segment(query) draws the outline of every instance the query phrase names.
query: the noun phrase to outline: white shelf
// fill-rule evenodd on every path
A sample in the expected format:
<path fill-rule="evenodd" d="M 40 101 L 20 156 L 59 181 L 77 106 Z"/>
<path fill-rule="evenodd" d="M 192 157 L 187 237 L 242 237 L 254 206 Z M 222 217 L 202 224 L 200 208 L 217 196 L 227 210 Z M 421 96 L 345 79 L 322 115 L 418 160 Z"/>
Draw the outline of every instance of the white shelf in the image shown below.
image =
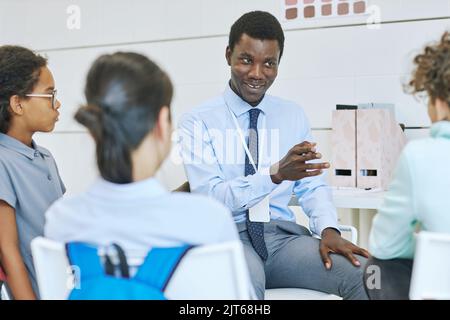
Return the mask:
<path fill-rule="evenodd" d="M 338 208 L 361 209 L 369 209 L 376 210 L 380 208 L 383 202 L 383 199 L 386 192 L 380 189 L 368 190 L 353 188 L 332 188 L 332 193 L 334 205 Z M 293 196 L 289 204 L 289 205 L 293 206 L 297 206 L 297 201 L 295 196 Z"/>
<path fill-rule="evenodd" d="M 341 189 L 333 188 L 333 202 L 337 208 L 364 209 L 372 209 L 376 210 L 380 208 L 383 202 L 384 196 L 386 192 L 380 189 L 374 190 L 366 190 L 354 188 L 355 189 Z"/>

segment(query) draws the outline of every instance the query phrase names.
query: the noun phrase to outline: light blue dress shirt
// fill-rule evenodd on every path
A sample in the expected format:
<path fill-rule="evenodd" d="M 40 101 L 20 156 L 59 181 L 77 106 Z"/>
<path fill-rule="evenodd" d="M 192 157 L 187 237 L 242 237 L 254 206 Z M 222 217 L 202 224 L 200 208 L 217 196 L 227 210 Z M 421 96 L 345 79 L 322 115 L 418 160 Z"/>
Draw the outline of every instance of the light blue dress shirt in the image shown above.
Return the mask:
<path fill-rule="evenodd" d="M 385 197 L 384 203 L 374 218 L 369 241 L 369 249 L 372 255 L 380 259 L 407 258 L 413 258 L 415 247 L 414 232 L 418 226 L 423 230 L 446 233 L 450 233 L 450 121 L 442 121 L 433 124 L 430 131 L 431 137 L 410 142 L 403 150 L 398 162 L 395 174 Z"/>
<path fill-rule="evenodd" d="M 310 219 L 310 228 L 313 233 L 320 234 L 327 227 L 337 228 L 337 219 L 336 210 L 332 202 L 331 190 L 324 181 L 324 176 L 305 178 L 298 181 L 284 181 L 279 185 L 272 182 L 270 175 L 258 172 L 254 175 L 244 176 L 245 152 L 229 110 L 233 112 L 244 135 L 248 139 L 249 111 L 252 107 L 233 92 L 228 84 L 223 95 L 205 103 L 182 116 L 179 123 L 179 145 L 185 168 L 192 192 L 204 194 L 216 199 L 225 204 L 232 212 L 236 223 L 244 222 L 246 218 L 246 210 L 252 207 L 270 194 L 270 215 L 272 220 L 282 220 L 295 221 L 295 214 L 289 209 L 288 204 L 293 193 L 299 198 L 299 203 Z M 303 109 L 295 103 L 271 96 L 266 94 L 258 106 L 262 111 L 258 119 L 259 149 L 264 149 L 258 163 L 265 163 L 267 168 L 272 164 L 278 162 L 295 145 L 304 141 L 312 141 L 310 127 Z"/>

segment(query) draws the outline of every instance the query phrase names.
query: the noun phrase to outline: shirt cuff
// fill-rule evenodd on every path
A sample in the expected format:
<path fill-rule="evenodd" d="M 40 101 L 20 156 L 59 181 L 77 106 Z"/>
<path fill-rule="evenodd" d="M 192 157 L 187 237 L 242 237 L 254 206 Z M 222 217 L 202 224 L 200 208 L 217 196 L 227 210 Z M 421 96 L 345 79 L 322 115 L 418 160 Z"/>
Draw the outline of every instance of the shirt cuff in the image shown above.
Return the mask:
<path fill-rule="evenodd" d="M 257 179 L 256 184 L 261 186 L 261 189 L 262 195 L 266 195 L 270 193 L 276 188 L 280 185 L 275 183 L 272 180 L 270 175 L 268 171 L 266 172 L 258 172 L 254 174 L 254 178 Z"/>
<path fill-rule="evenodd" d="M 332 217 L 322 217 L 321 219 L 317 219 L 314 223 L 314 228 L 317 233 L 317 235 L 321 236 L 324 229 L 325 230 L 327 228 L 333 228 L 337 230 L 340 234 L 339 227 L 339 226 L 336 220 L 331 218 Z"/>

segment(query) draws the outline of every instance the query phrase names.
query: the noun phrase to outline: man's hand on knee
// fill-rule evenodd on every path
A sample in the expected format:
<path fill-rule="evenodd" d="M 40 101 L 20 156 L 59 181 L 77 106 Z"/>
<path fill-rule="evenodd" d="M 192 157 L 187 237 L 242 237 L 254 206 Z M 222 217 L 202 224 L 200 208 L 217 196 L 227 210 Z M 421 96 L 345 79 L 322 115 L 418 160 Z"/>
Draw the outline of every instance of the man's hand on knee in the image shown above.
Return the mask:
<path fill-rule="evenodd" d="M 358 254 L 367 258 L 369 257 L 368 251 L 364 249 L 357 246 L 341 237 L 340 233 L 336 229 L 332 228 L 326 228 L 322 233 L 322 237 L 319 248 L 321 257 L 326 269 L 331 269 L 332 261 L 330 257 L 330 253 L 335 253 L 340 254 L 346 257 L 355 266 L 359 267 L 360 263 L 354 254 Z"/>

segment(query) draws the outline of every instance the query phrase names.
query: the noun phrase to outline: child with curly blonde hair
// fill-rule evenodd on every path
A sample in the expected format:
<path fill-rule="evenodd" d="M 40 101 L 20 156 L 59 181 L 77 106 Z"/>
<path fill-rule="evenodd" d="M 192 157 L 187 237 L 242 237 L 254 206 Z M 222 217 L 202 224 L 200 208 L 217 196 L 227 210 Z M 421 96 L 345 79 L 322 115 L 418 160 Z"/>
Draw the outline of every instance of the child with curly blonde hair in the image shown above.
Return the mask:
<path fill-rule="evenodd" d="M 377 265 L 380 269 L 382 275 L 380 289 L 367 289 L 368 294 L 371 299 L 408 299 L 410 281 L 415 247 L 414 238 L 414 233 L 417 228 L 435 232 L 450 233 L 450 204 L 448 196 L 450 189 L 450 168 L 448 164 L 450 160 L 450 32 L 445 32 L 441 38 L 440 42 L 425 47 L 424 51 L 415 57 L 414 62 L 415 67 L 410 81 L 408 85 L 409 92 L 413 94 L 424 94 L 428 99 L 428 112 L 432 125 L 430 131 L 430 137 L 410 142 L 403 151 L 394 176 L 383 205 L 374 219 L 370 237 L 369 250 L 374 257 L 367 262 L 367 266 Z M 365 276 L 369 276 L 366 271 Z"/>

